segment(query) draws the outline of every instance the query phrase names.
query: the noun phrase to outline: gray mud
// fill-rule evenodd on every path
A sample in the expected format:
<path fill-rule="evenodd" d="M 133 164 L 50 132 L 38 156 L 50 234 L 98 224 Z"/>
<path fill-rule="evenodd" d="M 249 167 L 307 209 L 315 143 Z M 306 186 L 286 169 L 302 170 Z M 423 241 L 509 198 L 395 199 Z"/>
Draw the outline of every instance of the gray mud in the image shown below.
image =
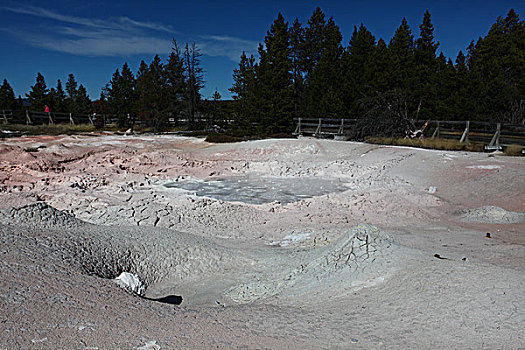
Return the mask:
<path fill-rule="evenodd" d="M 193 192 L 198 196 L 204 196 L 224 201 L 235 202 L 243 202 L 249 204 L 261 204 L 274 202 L 276 201 L 285 204 L 291 203 L 300 200 L 333 193 L 343 192 L 348 190 L 348 184 L 342 180 L 338 179 L 301 178 L 300 180 L 290 177 L 235 177 L 233 178 L 206 180 L 180 180 L 166 183 L 164 186 L 168 188 L 178 188 Z"/>
<path fill-rule="evenodd" d="M 492 206 L 486 206 L 480 208 L 470 209 L 460 212 L 459 215 L 462 220 L 469 222 L 483 223 L 494 224 L 505 224 L 518 223 L 525 222 L 525 213 L 508 211 L 500 207 Z"/>
<path fill-rule="evenodd" d="M 485 163 L 487 155 L 459 152 L 449 155 L 442 152 L 303 138 L 295 140 L 271 140 L 215 145 L 199 140 L 168 136 L 105 137 L 80 136 L 30 137 L 7 140 L 0 148 L 0 282 L 0 349 L 214 349 L 519 349 L 525 346 L 524 260 L 525 164 L 519 157 L 491 158 L 491 167 L 470 166 Z M 135 274 L 145 285 L 145 299 L 120 288 L 114 279 L 123 272 Z M 164 187 L 175 179 L 194 179 L 194 189 Z M 170 295 L 182 297 L 182 304 L 174 305 L 153 301 Z M 24 148 L 43 146 L 38 152 L 24 152 Z"/>

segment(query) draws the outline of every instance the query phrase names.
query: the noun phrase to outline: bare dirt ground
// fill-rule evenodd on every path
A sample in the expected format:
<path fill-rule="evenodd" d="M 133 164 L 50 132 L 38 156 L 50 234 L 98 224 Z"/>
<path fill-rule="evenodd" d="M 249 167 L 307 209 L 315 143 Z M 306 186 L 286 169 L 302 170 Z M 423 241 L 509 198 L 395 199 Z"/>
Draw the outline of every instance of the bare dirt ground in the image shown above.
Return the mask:
<path fill-rule="evenodd" d="M 458 152 L 435 151 L 303 138 L 295 140 L 269 140 L 216 145 L 197 139 L 172 136 L 84 135 L 9 139 L 0 144 L 0 349 L 176 349 L 231 348 L 356 349 L 525 349 L 525 158 Z M 113 281 L 123 271 L 138 275 L 146 283 L 146 297 L 182 296 L 182 305 L 159 303 L 126 292 Z"/>

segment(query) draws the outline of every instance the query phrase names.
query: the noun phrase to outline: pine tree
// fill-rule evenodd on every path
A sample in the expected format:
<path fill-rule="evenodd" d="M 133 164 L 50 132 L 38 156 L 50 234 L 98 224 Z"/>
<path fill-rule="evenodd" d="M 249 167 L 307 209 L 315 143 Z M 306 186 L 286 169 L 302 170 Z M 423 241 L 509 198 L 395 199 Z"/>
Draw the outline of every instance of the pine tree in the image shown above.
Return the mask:
<path fill-rule="evenodd" d="M 320 7 L 317 7 L 308 21 L 304 33 L 304 42 L 303 49 L 301 53 L 302 56 L 300 60 L 302 64 L 302 69 L 305 75 L 306 84 L 308 84 L 312 73 L 315 67 L 321 58 L 324 49 L 326 45 L 326 23 L 325 16 Z"/>
<path fill-rule="evenodd" d="M 91 101 L 88 95 L 87 90 L 82 84 L 80 84 L 77 93 L 76 101 L 75 102 L 80 113 L 91 113 Z"/>
<path fill-rule="evenodd" d="M 105 89 L 102 89 L 99 99 L 93 102 L 92 104 L 94 112 L 97 114 L 97 118 L 93 121 L 97 123 L 95 125 L 100 127 L 103 126 L 104 122 L 104 116 L 109 112 L 108 107 L 107 98 L 105 94 Z"/>
<path fill-rule="evenodd" d="M 133 113 L 134 109 L 135 99 L 135 78 L 126 61 L 122 67 L 120 76 L 119 85 L 120 100 L 121 105 L 121 109 L 124 113 L 129 114 Z"/>
<path fill-rule="evenodd" d="M 262 101 L 261 106 L 260 125 L 265 127 L 267 133 L 283 132 L 288 131 L 292 128 L 293 109 L 294 109 L 292 80 L 288 24 L 280 12 L 272 25 L 265 38 L 265 48 L 259 46 L 260 61 L 257 73 L 257 87 L 259 95 Z"/>
<path fill-rule="evenodd" d="M 54 107 L 57 112 L 67 112 L 66 100 L 66 96 L 62 86 L 61 80 L 59 79 L 58 78 L 55 96 Z"/>
<path fill-rule="evenodd" d="M 525 44 L 523 38 L 525 34 L 525 23 L 519 20 L 519 16 L 511 8 L 506 18 L 498 17 L 485 38 L 480 38 L 475 45 L 469 47 L 468 65 L 472 81 L 476 82 L 477 96 L 477 114 L 488 120 L 519 122 L 525 115 L 525 98 L 524 94 L 525 82 Z"/>
<path fill-rule="evenodd" d="M 436 112 L 437 93 L 436 88 L 438 78 L 436 74 L 437 68 L 436 53 L 439 43 L 434 41 L 433 28 L 430 12 L 427 9 L 424 14 L 423 21 L 420 27 L 420 37 L 416 40 L 415 51 L 415 69 L 416 81 L 414 89 L 411 94 L 413 101 L 418 103 L 422 106 L 420 115 L 424 118 L 431 119 Z M 446 65 L 446 60 L 441 64 Z"/>
<path fill-rule="evenodd" d="M 116 114 L 120 122 L 121 118 L 121 113 L 123 112 L 122 107 L 122 95 L 120 89 L 120 83 L 122 78 L 118 67 L 114 73 L 113 72 L 112 78 L 105 88 L 103 93 L 107 96 L 108 104 L 109 108 L 111 112 Z"/>
<path fill-rule="evenodd" d="M 233 84 L 229 91 L 231 91 L 233 95 L 232 96 L 234 100 L 245 100 L 248 96 L 248 92 L 252 83 L 255 78 L 255 59 L 252 54 L 249 59 L 244 51 L 243 51 L 240 58 L 239 68 L 234 69 L 233 74 Z"/>
<path fill-rule="evenodd" d="M 373 71 L 375 68 L 372 63 L 375 50 L 375 38 L 369 30 L 362 23 L 359 28 L 355 27 L 347 49 L 347 53 L 344 57 L 343 63 L 344 69 L 345 95 L 344 99 L 346 108 L 352 115 L 356 114 L 360 99 L 371 94 Z"/>
<path fill-rule="evenodd" d="M 255 59 L 253 55 L 248 58 L 243 50 L 240 58 L 239 67 L 233 70 L 233 84 L 229 91 L 232 92 L 232 96 L 235 101 L 235 112 L 236 116 L 235 121 L 237 127 L 241 128 L 247 132 L 250 132 L 249 127 L 257 115 L 257 107 L 255 91 L 256 77 L 256 68 Z"/>
<path fill-rule="evenodd" d="M 145 109 L 143 115 L 148 117 L 150 125 L 154 126 L 154 132 L 158 132 L 165 121 L 166 117 L 167 93 L 167 83 L 163 69 L 163 65 L 159 55 L 155 55 L 147 70 L 142 83 L 143 90 L 141 95 L 142 103 Z"/>
<path fill-rule="evenodd" d="M 322 51 L 322 55 L 312 73 L 308 89 L 309 98 L 308 103 L 308 111 L 310 115 L 325 118 L 334 118 L 341 117 L 344 112 L 341 90 L 342 92 L 341 80 L 342 70 L 341 61 L 343 52 L 343 48 L 341 44 L 342 38 L 339 28 L 335 23 L 332 17 L 327 22 L 325 29 L 325 45 Z"/>
<path fill-rule="evenodd" d="M 30 106 L 31 110 L 40 111 L 44 111 L 45 107 L 49 102 L 48 100 L 49 98 L 49 91 L 45 82 L 45 78 L 41 73 L 37 73 L 36 81 L 35 85 L 30 87 L 30 92 L 25 95 L 29 98 Z"/>
<path fill-rule="evenodd" d="M 371 60 L 369 65 L 371 78 L 369 82 L 371 87 L 376 90 L 385 92 L 392 88 L 392 83 L 391 73 L 392 65 L 391 58 L 386 42 L 382 38 L 379 39 L 372 55 Z"/>
<path fill-rule="evenodd" d="M 304 33 L 305 31 L 298 19 L 296 18 L 289 31 L 290 41 L 290 53 L 294 98 L 294 116 L 296 117 L 304 115 L 306 111 L 304 74 L 303 70 L 304 64 L 301 60 L 304 58 L 305 42 Z"/>
<path fill-rule="evenodd" d="M 454 112 L 454 98 L 456 95 L 456 86 L 455 82 L 456 78 L 456 70 L 451 60 L 446 58 L 442 51 L 436 59 L 436 68 L 434 86 L 433 88 L 436 93 L 434 97 L 430 102 L 434 107 L 432 118 L 434 119 L 443 120 L 450 119 Z"/>
<path fill-rule="evenodd" d="M 136 107 L 138 112 L 139 118 L 146 121 L 150 119 L 148 104 L 148 82 L 149 68 L 145 61 L 141 60 L 136 76 Z"/>
<path fill-rule="evenodd" d="M 137 105 L 137 101 L 135 85 L 135 78 L 126 61 L 122 67 L 121 71 L 117 68 L 113 74 L 112 78 L 104 90 L 105 94 L 108 99 L 108 104 L 111 111 L 117 115 L 119 127 L 127 127 L 130 121 L 129 119 L 133 116 L 134 117 Z"/>
<path fill-rule="evenodd" d="M 457 120 L 465 120 L 463 119 L 471 120 L 476 118 L 471 113 L 476 110 L 475 101 L 476 100 L 475 95 L 477 89 L 471 90 L 472 86 L 471 81 L 472 77 L 468 70 L 466 58 L 462 51 L 459 51 L 455 61 L 454 70 L 455 68 L 453 94 L 450 101 L 451 112 L 450 119 Z"/>
<path fill-rule="evenodd" d="M 201 99 L 200 90 L 204 87 L 203 70 L 200 64 L 200 58 L 202 55 L 194 42 L 191 46 L 186 44 L 184 55 L 185 71 L 187 75 L 186 84 L 187 82 L 186 91 L 186 96 L 187 110 L 190 126 L 195 126 L 195 116 L 198 110 Z"/>
<path fill-rule="evenodd" d="M 389 49 L 392 60 L 392 77 L 393 83 L 392 88 L 400 91 L 405 92 L 412 88 L 414 77 L 414 38 L 407 22 L 406 18 L 403 18 L 401 24 L 397 29 L 389 44 Z"/>
<path fill-rule="evenodd" d="M 3 83 L 0 87 L 0 109 L 7 110 L 16 109 L 17 107 L 17 103 L 15 97 L 14 91 L 8 82 L 4 77 Z"/>
<path fill-rule="evenodd" d="M 169 113 L 171 115 L 179 115 L 183 110 L 183 100 L 185 96 L 186 85 L 185 80 L 185 72 L 184 58 L 176 40 L 174 38 L 173 43 L 172 52 L 171 52 L 167 63 L 164 67 L 164 69 L 167 81 L 168 89 L 167 93 Z"/>
<path fill-rule="evenodd" d="M 80 107 L 77 102 L 78 96 L 78 84 L 73 74 L 69 74 L 68 79 L 66 83 L 66 90 L 68 97 L 67 95 L 66 101 L 68 108 L 69 112 L 75 113 L 79 113 L 80 111 Z"/>

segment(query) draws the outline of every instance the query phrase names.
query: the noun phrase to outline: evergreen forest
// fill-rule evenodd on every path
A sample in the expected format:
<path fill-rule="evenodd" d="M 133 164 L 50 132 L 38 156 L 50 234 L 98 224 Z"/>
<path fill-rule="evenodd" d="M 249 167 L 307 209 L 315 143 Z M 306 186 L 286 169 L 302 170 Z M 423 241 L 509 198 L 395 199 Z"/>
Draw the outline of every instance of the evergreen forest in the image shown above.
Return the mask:
<path fill-rule="evenodd" d="M 525 119 L 525 21 L 512 9 L 504 16 L 498 17 L 485 36 L 473 41 L 453 58 L 444 56 L 435 37 L 431 14 L 427 9 L 418 28 L 411 28 L 404 17 L 389 41 L 377 37 L 363 24 L 354 27 L 349 43 L 343 42 L 343 36 L 333 17 L 327 18 L 321 9 L 317 8 L 306 23 L 286 19 L 279 13 L 269 28 L 256 56 L 242 53 L 237 68 L 233 70 L 232 101 L 222 101 L 217 90 L 210 101 L 202 99 L 201 90 L 205 85 L 200 49 L 194 44 L 185 44 L 182 48 L 174 39 L 170 55 L 164 61 L 157 54 L 149 64 L 142 60 L 137 72 L 133 73 L 127 63 L 115 71 L 97 100 L 91 101 L 84 86 L 77 83 L 73 74 L 69 74 L 64 88 L 58 79 L 56 87 L 48 88 L 42 74 L 38 73 L 34 84 L 26 95 L 32 110 L 43 110 L 47 104 L 55 112 L 90 113 L 110 113 L 117 116 L 119 125 L 126 126 L 140 121 L 159 131 L 170 118 L 184 117 L 190 128 L 195 128 L 203 116 L 246 134 L 271 134 L 292 132 L 295 118 L 355 118 L 370 126 L 369 134 L 381 134 L 385 125 L 396 125 L 407 119 L 428 120 L 469 120 L 522 124 Z M 0 109 L 21 109 L 22 97 L 17 98 L 5 78 L 0 88 Z"/>

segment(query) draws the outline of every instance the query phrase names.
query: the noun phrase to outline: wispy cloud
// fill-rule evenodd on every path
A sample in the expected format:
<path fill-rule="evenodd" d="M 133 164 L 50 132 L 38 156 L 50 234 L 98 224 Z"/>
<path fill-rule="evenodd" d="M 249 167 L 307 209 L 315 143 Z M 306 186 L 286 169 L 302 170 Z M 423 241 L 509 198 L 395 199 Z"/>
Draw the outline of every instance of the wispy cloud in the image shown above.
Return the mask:
<path fill-rule="evenodd" d="M 37 7 L 29 6 L 25 7 L 0 7 L 3 9 L 11 12 L 39 17 L 93 28 L 102 28 L 127 30 L 137 28 L 144 28 L 171 33 L 175 30 L 170 26 L 162 24 L 149 22 L 141 22 L 125 17 L 110 18 L 106 20 L 101 19 L 89 18 L 67 15 L 61 14 L 55 11 Z"/>
<path fill-rule="evenodd" d="M 0 9 L 23 15 L 35 16 L 52 22 L 51 26 L 47 25 L 45 30 L 22 27 L 17 29 L 9 28 L 1 31 L 17 37 L 32 46 L 65 53 L 83 56 L 126 56 L 136 54 L 164 54 L 171 50 L 171 37 L 177 37 L 180 42 L 196 42 L 204 55 L 215 56 L 225 56 L 234 61 L 238 61 L 241 52 L 255 53 L 258 42 L 228 36 L 208 35 L 202 35 L 193 37 L 176 31 L 172 26 L 161 23 L 141 21 L 122 16 L 104 19 L 74 16 L 43 8 L 31 6 L 23 7 L 0 7 Z"/>
<path fill-rule="evenodd" d="M 196 41 L 197 45 L 207 54 L 211 56 L 225 56 L 236 62 L 239 61 L 240 55 L 244 51 L 248 54 L 255 54 L 256 50 L 258 46 L 258 42 L 244 39 L 227 36 L 207 35 L 201 35 Z"/>

